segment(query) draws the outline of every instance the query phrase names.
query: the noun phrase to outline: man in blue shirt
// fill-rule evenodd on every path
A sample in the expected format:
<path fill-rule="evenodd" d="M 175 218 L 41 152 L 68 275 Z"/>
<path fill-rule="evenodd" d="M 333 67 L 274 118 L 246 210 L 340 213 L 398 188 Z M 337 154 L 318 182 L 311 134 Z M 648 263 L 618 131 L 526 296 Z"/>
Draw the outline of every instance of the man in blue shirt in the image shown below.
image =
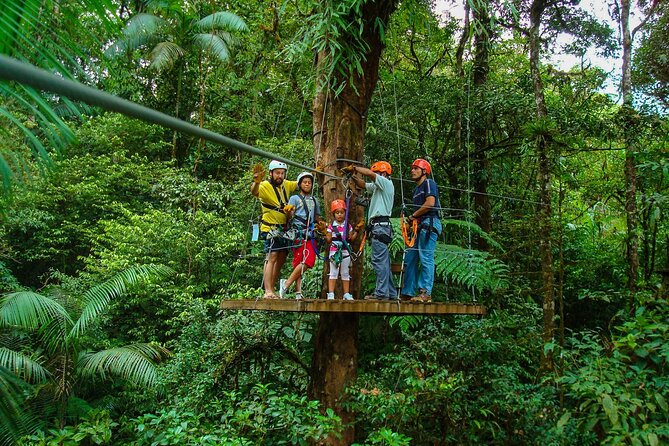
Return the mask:
<path fill-rule="evenodd" d="M 406 250 L 404 270 L 404 285 L 402 289 L 402 296 L 418 302 L 430 302 L 434 279 L 434 255 L 437 239 L 442 230 L 439 214 L 440 205 L 438 189 L 436 183 L 427 176 L 431 174 L 431 165 L 425 159 L 416 159 L 411 165 L 411 179 L 417 183 L 413 195 L 414 212 L 408 217 L 409 223 L 417 219 L 418 227 L 417 239 L 413 247 Z"/>
<path fill-rule="evenodd" d="M 376 274 L 376 284 L 374 294 L 365 297 L 365 299 L 374 299 L 397 300 L 397 291 L 392 282 L 390 263 L 390 255 L 388 246 L 392 239 L 392 228 L 390 220 L 394 197 L 394 186 L 390 178 L 392 170 L 391 165 L 385 161 L 378 161 L 372 165 L 370 169 L 363 167 L 351 165 L 341 170 L 350 174 L 359 173 L 370 178 L 373 182 L 367 183 L 360 178 L 351 177 L 358 187 L 364 188 L 372 194 L 368 211 L 368 234 L 371 239 L 372 251 L 371 263 Z"/>

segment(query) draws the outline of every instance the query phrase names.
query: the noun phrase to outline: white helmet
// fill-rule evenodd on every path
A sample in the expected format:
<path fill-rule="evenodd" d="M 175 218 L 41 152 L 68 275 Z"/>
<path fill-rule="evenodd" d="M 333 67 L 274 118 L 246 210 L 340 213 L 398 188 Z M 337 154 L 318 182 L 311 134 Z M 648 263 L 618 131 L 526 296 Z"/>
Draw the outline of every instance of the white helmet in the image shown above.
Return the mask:
<path fill-rule="evenodd" d="M 288 167 L 286 163 L 276 160 L 272 160 L 269 164 L 269 168 L 267 169 L 271 172 L 275 169 L 283 169 L 288 170 Z"/>
<path fill-rule="evenodd" d="M 297 184 L 299 185 L 302 179 L 306 177 L 310 178 L 312 180 L 312 184 L 314 179 L 313 175 L 309 172 L 305 172 L 307 171 L 300 173 L 297 177 Z"/>

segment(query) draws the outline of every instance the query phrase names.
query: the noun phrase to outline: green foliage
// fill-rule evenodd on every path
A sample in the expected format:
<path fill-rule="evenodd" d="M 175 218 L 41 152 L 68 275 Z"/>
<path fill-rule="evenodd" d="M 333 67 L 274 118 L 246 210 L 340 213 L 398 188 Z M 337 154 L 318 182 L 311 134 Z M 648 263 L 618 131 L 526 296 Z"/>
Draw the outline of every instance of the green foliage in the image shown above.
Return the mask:
<path fill-rule="evenodd" d="M 67 78 L 88 78 L 105 66 L 99 63 L 83 66 L 84 62 L 98 55 L 99 44 L 104 38 L 104 34 L 118 29 L 120 23 L 113 14 L 107 12 L 114 9 L 113 3 L 106 0 L 68 2 L 52 0 L 46 2 L 29 0 L 24 2 L 6 2 L 0 13 L 0 53 L 22 60 L 33 62 L 42 68 L 59 73 Z M 57 100 L 18 83 L 0 82 L 0 97 L 4 98 L 0 111 L 0 118 L 3 122 L 0 133 L 3 139 L 3 149 L 0 153 L 0 175 L 2 179 L 3 192 L 7 192 L 9 184 L 23 180 L 33 169 L 24 156 L 25 152 L 5 144 L 6 126 L 23 135 L 26 145 L 30 147 L 32 157 L 41 167 L 50 166 L 54 152 L 58 153 L 73 140 L 73 132 L 62 116 L 66 114 L 81 116 L 82 110 L 88 109 L 63 98 Z M 84 20 L 78 20 L 81 15 L 87 16 Z M 82 22 L 90 26 L 81 26 Z"/>
<path fill-rule="evenodd" d="M 58 164 L 58 168 L 51 173 L 33 182 L 30 187 L 17 193 L 3 223 L 2 238 L 12 255 L 7 264 L 21 284 L 37 286 L 42 284 L 43 275 L 50 269 L 57 269 L 70 275 L 83 268 L 83 257 L 89 254 L 92 242 L 99 231 L 98 225 L 101 219 L 122 215 L 127 210 L 140 211 L 157 202 L 157 198 L 152 190 L 156 178 L 166 175 L 165 166 L 146 163 L 144 158 L 136 156 L 129 158 L 118 152 L 108 154 L 75 156 Z"/>
<path fill-rule="evenodd" d="M 149 387 L 155 383 L 155 364 L 166 358 L 168 351 L 160 346 L 146 344 L 107 349 L 92 353 L 85 352 L 84 332 L 102 313 L 113 298 L 117 298 L 133 286 L 139 285 L 150 279 L 158 279 L 166 277 L 172 271 L 164 267 L 148 265 L 130 268 L 84 294 L 81 300 L 83 307 L 80 317 L 76 322 L 72 320 L 67 310 L 59 301 L 61 297 L 57 289 L 49 297 L 32 292 L 18 292 L 0 296 L 0 343 L 0 367 L 8 369 L 17 376 L 37 384 L 34 397 L 47 399 L 51 405 L 47 410 L 57 409 L 57 416 L 62 420 L 70 400 L 85 383 L 112 375 L 125 381 Z"/>
<path fill-rule="evenodd" d="M 362 65 L 366 58 L 366 54 L 370 49 L 364 34 L 367 19 L 363 16 L 363 8 L 366 0 L 328 0 L 319 4 L 319 9 L 308 16 L 303 26 L 294 40 L 286 49 L 288 56 L 294 60 L 299 60 L 306 53 L 325 53 L 327 60 L 318 68 L 323 71 L 322 85 L 317 87 L 334 91 L 337 96 L 347 84 L 353 86 L 353 80 L 356 76 L 360 77 L 364 76 Z M 383 36 L 385 31 L 385 25 L 378 17 L 374 23 L 374 31 Z"/>
<path fill-rule="evenodd" d="M 657 445 L 669 442 L 669 383 L 666 378 L 669 365 L 669 347 L 665 341 L 669 331 L 668 314 L 665 301 L 646 297 L 638 308 L 634 316 L 619 326 L 610 342 L 602 339 L 596 334 L 587 332 L 573 338 L 570 343 L 570 359 L 575 364 L 557 381 L 564 386 L 567 397 L 571 400 L 570 409 L 563 415 L 556 429 L 560 434 L 574 430 L 587 439 L 595 434 L 599 445 Z"/>
<path fill-rule="evenodd" d="M 329 409 L 322 415 L 317 401 L 310 401 L 303 397 L 291 394 L 279 394 L 268 386 L 257 384 L 246 395 L 233 391 L 227 392 L 220 398 L 214 399 L 209 403 L 205 412 L 195 413 L 188 411 L 164 410 L 155 414 L 148 414 L 130 421 L 135 431 L 131 443 L 137 445 L 151 445 L 155 444 L 176 445 L 191 444 L 232 445 L 277 444 L 306 445 L 313 441 L 322 440 L 341 427 L 339 418 Z"/>
<path fill-rule="evenodd" d="M 79 423 L 73 426 L 68 426 L 58 429 L 52 429 L 44 430 L 32 435 L 22 437 L 17 444 L 19 446 L 62 446 L 66 445 L 71 446 L 82 445 L 100 445 L 111 444 L 112 434 L 112 429 L 119 425 L 111 420 L 108 410 L 93 409 L 88 412 L 80 421 Z"/>
<path fill-rule="evenodd" d="M 441 276 L 467 288 L 474 287 L 481 291 L 495 291 L 508 287 L 507 275 L 509 271 L 509 267 L 486 252 L 463 248 L 453 245 L 445 245 L 438 243 L 435 253 L 435 259 L 436 273 Z"/>
<path fill-rule="evenodd" d="M 535 306 L 508 300 L 509 311 L 494 311 L 483 320 L 473 320 L 467 316 L 452 321 L 441 321 L 423 317 L 417 327 L 403 333 L 390 352 L 362 362 L 358 380 L 348 391 L 349 403 L 358 415 L 358 425 L 364 438 L 389 429 L 396 434 L 412 438 L 412 444 L 430 444 L 441 441 L 457 444 L 507 444 L 508 440 L 520 444 L 548 444 L 554 439 L 547 433 L 557 417 L 557 399 L 553 389 L 535 383 L 540 334 L 538 330 L 539 311 L 534 311 L 534 318 L 517 314 L 519 310 Z"/>

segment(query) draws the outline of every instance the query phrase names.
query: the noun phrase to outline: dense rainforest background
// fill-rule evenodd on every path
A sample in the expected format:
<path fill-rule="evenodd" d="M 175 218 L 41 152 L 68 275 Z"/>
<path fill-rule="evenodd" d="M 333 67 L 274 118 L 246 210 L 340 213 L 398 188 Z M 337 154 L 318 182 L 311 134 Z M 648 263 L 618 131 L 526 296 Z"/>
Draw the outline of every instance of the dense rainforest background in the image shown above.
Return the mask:
<path fill-rule="evenodd" d="M 251 241 L 251 225 L 258 220 L 259 204 L 250 196 L 251 166 L 266 159 L 9 81 L 0 81 L 0 170 L 3 179 L 0 220 L 0 443 L 30 445 L 124 444 L 171 445 L 340 444 L 348 431 L 359 445 L 656 445 L 669 443 L 669 124 L 667 120 L 669 6 L 664 1 L 602 1 L 611 19 L 600 22 L 573 0 L 474 0 L 438 6 L 427 0 L 287 0 L 228 2 L 213 0 L 4 0 L 0 9 L 0 53 L 292 160 L 336 172 L 337 165 L 323 166 L 321 152 L 337 150 L 336 141 L 321 145 L 327 108 L 342 106 L 362 123 L 354 137 L 365 165 L 384 158 L 395 168 L 396 214 L 411 200 L 412 183 L 405 181 L 413 158 L 430 159 L 440 191 L 445 230 L 437 249 L 434 300 L 485 304 L 486 316 L 360 316 L 357 378 L 349 382 L 336 410 L 308 397 L 318 314 L 219 311 L 220 300 L 261 296 L 262 246 Z M 316 298 L 323 284 L 321 262 L 305 276 L 305 294 Z M 576 65 L 566 71 L 550 63 L 556 51 L 573 55 Z M 398 230 L 391 247 L 396 262 L 401 262 L 403 243 Z M 374 286 L 368 267 L 360 280 L 361 294 Z M 585 56 L 597 52 L 610 66 L 593 66 Z M 434 12 L 446 8 L 463 10 L 464 20 Z M 618 96 L 602 93 L 604 85 L 617 85 Z M 353 414 L 352 421 L 341 420 L 340 410 Z"/>

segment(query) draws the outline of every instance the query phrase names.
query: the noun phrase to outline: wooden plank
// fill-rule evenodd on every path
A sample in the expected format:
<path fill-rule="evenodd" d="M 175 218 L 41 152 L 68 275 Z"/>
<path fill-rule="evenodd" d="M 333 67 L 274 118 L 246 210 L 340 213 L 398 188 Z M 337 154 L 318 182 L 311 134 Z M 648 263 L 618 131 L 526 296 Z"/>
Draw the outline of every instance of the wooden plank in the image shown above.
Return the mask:
<path fill-rule="evenodd" d="M 252 310 L 294 312 L 319 313 L 330 312 L 351 313 L 386 314 L 404 315 L 409 314 L 436 315 L 459 314 L 478 315 L 486 315 L 486 309 L 484 305 L 448 302 L 433 302 L 427 303 L 403 301 L 357 300 L 350 301 L 338 300 L 305 299 L 301 300 L 287 299 L 245 299 L 241 300 L 223 300 L 220 305 L 221 310 Z"/>

